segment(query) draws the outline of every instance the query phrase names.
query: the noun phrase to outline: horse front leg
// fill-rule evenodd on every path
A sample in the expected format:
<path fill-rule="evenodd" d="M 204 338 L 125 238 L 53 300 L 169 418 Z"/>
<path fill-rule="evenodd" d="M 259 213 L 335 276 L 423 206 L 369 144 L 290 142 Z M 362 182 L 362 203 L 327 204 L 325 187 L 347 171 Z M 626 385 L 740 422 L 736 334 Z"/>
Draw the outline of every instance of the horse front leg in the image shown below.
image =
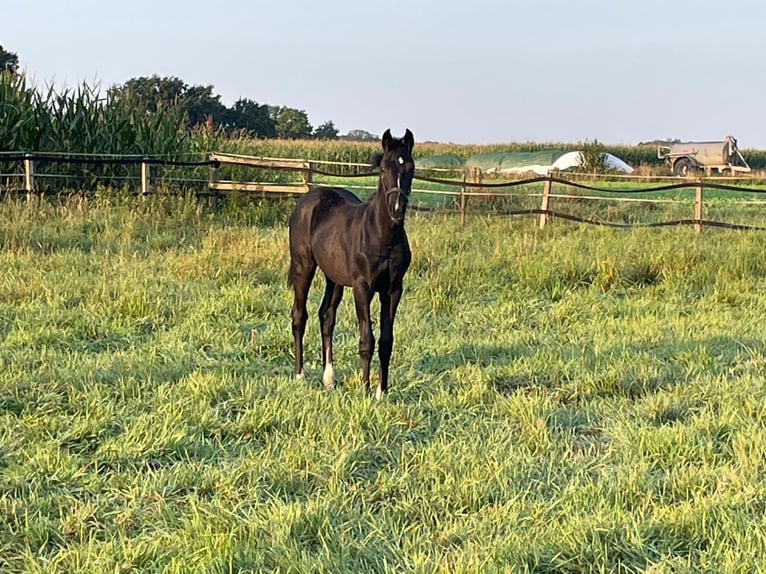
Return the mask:
<path fill-rule="evenodd" d="M 373 294 L 372 288 L 361 282 L 354 285 L 353 289 L 356 311 L 360 334 L 359 343 L 359 354 L 362 366 L 362 376 L 365 388 L 365 391 L 368 395 L 370 391 L 370 364 L 374 349 L 375 340 L 373 335 L 370 314 L 370 305 Z"/>
<path fill-rule="evenodd" d="M 322 338 L 323 371 L 322 382 L 327 389 L 334 389 L 335 385 L 333 362 L 333 345 L 332 341 L 336 318 L 336 312 L 342 298 L 344 289 L 342 285 L 338 285 L 334 283 L 328 278 L 326 278 L 326 287 L 324 296 L 319 311 L 319 316 Z"/>
<path fill-rule="evenodd" d="M 380 366 L 379 383 L 376 395 L 376 399 L 380 399 L 387 393 L 388 383 L 389 366 L 393 348 L 394 338 L 393 330 L 394 320 L 402 293 L 402 288 L 400 287 L 388 292 L 380 292 L 380 299 L 381 304 L 380 313 L 380 329 L 379 354 Z"/>

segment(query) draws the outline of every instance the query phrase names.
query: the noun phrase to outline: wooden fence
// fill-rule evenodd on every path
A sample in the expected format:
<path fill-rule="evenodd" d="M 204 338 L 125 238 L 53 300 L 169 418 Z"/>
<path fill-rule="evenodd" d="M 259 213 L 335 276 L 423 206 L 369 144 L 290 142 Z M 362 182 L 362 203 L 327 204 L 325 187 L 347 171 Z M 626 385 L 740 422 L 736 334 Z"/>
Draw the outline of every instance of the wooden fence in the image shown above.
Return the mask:
<path fill-rule="evenodd" d="M 704 198 L 704 188 L 710 188 L 728 191 L 766 194 L 766 189 L 736 186 L 698 178 L 689 178 L 679 182 L 677 178 L 672 178 L 673 183 L 658 186 L 627 190 L 598 187 L 551 175 L 517 180 L 509 182 L 489 183 L 484 181 L 483 173 L 477 169 L 463 169 L 461 181 L 431 177 L 415 176 L 415 180 L 436 183 L 458 189 L 452 192 L 437 191 L 413 188 L 414 193 L 438 193 L 458 196 L 459 214 L 461 225 L 466 223 L 468 199 L 472 197 L 500 197 L 507 194 L 489 190 L 505 189 L 543 182 L 539 209 L 519 210 L 508 215 L 538 214 L 538 228 L 544 229 L 550 218 L 555 217 L 589 223 L 606 224 L 560 213 L 551 210 L 551 198 L 604 200 L 608 198 L 561 193 L 553 194 L 554 184 L 616 195 L 627 193 L 636 194 L 687 188 L 693 188 L 695 192 L 693 219 L 678 220 L 659 223 L 655 226 L 693 224 L 696 232 L 700 233 L 704 225 L 737 229 L 762 229 L 759 227 L 703 220 Z M 266 158 L 215 153 L 210 155 L 210 159 L 222 164 L 242 165 L 262 169 L 274 169 L 298 171 L 302 177 L 302 185 L 273 185 L 251 182 L 220 181 L 217 175 L 219 167 L 214 168 L 209 188 L 219 191 L 255 191 L 279 193 L 306 193 L 314 180 L 314 174 L 328 175 L 326 171 L 318 168 L 321 163 L 334 164 L 338 162 L 315 162 L 310 160 Z M 631 201 L 631 199 L 622 197 L 611 197 L 610 201 Z M 664 181 L 668 178 L 654 177 L 652 181 Z M 428 170 L 451 172 L 455 170 Z M 334 177 L 345 177 L 333 173 Z M 362 164 L 353 164 L 362 168 Z"/>
<path fill-rule="evenodd" d="M 693 225 L 698 234 L 704 226 L 724 227 L 736 229 L 766 229 L 761 227 L 708 220 L 703 219 L 705 189 L 710 189 L 766 195 L 766 189 L 737 186 L 708 179 L 686 179 L 672 178 L 672 183 L 662 184 L 669 178 L 641 177 L 646 182 L 661 183 L 652 187 L 621 189 L 602 187 L 580 181 L 576 176 L 549 175 L 510 181 L 486 181 L 480 170 L 427 170 L 428 173 L 450 172 L 455 178 L 416 175 L 414 180 L 442 186 L 440 190 L 413 187 L 413 193 L 450 196 L 454 199 L 461 223 L 465 223 L 471 198 L 507 197 L 509 188 L 542 183 L 542 193 L 525 193 L 526 198 L 539 197 L 539 208 L 507 211 L 499 215 L 538 215 L 538 225 L 542 230 L 552 217 L 587 223 L 619 227 L 632 227 L 636 225 L 591 220 L 554 211 L 550 206 L 553 199 L 577 199 L 619 201 L 635 201 L 637 199 L 623 196 L 690 188 L 695 190 L 693 218 L 655 223 L 648 226 Z M 172 161 L 156 158 L 129 156 L 88 158 L 55 156 L 32 154 L 0 154 L 0 163 L 17 162 L 23 163 L 23 174 L 2 174 L 23 178 L 23 190 L 30 199 L 37 195 L 35 162 L 63 162 L 108 164 L 113 163 L 140 165 L 140 187 L 142 196 L 152 193 L 151 165 L 209 167 L 209 176 L 205 182 L 209 191 L 218 194 L 233 192 L 272 194 L 303 194 L 315 183 L 315 176 L 330 176 L 336 178 L 355 178 L 377 176 L 367 165 L 300 159 L 257 157 L 212 152 L 204 161 Z M 265 170 L 285 171 L 299 174 L 300 181 L 285 183 L 227 180 L 221 179 L 221 167 L 233 166 Z M 602 193 L 600 196 L 566 193 L 554 193 L 554 186 Z M 341 173 L 337 171 L 338 166 L 357 169 L 357 173 Z M 608 179 L 629 180 L 610 175 Z M 587 176 L 590 181 L 598 180 L 597 176 Z M 640 199 L 646 202 L 669 200 Z M 753 202 L 766 205 L 766 201 Z"/>

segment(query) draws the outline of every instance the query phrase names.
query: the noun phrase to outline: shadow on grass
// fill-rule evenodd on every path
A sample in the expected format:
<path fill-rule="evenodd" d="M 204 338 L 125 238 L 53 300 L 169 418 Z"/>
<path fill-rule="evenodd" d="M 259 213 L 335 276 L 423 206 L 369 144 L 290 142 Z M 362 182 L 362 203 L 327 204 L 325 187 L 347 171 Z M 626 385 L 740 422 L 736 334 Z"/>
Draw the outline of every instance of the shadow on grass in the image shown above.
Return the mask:
<path fill-rule="evenodd" d="M 744 340 L 727 337 L 713 337 L 705 339 L 669 340 L 657 345 L 641 344 L 618 344 L 599 352 L 571 345 L 563 345 L 557 348 L 546 347 L 547 358 L 539 358 L 535 347 L 526 345 L 514 346 L 465 344 L 446 354 L 429 354 L 422 357 L 416 363 L 418 371 L 435 377 L 470 364 L 486 372 L 491 388 L 502 395 L 511 395 L 520 391 L 539 389 L 555 392 L 562 403 L 580 404 L 595 398 L 621 397 L 631 399 L 638 399 L 665 389 L 703 377 L 733 377 L 744 370 L 755 368 L 759 373 L 766 364 L 766 345 L 760 340 Z M 668 421 L 679 415 L 668 412 Z"/>

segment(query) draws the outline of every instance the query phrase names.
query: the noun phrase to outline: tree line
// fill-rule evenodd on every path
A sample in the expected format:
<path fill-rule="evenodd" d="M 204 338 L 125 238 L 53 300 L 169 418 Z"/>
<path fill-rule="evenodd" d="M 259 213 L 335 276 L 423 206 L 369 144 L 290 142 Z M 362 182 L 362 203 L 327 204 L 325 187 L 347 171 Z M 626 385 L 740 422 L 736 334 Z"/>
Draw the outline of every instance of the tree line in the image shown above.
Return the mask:
<path fill-rule="evenodd" d="M 229 107 L 224 104 L 212 85 L 189 85 L 180 78 L 173 76 L 162 76 L 156 75 L 131 78 L 122 84 L 111 86 L 107 91 L 107 98 L 112 101 L 123 99 L 150 112 L 155 112 L 161 108 L 180 107 L 184 112 L 187 129 L 192 130 L 203 126 L 216 128 L 230 134 L 244 134 L 257 138 L 301 139 L 375 141 L 377 136 L 363 130 L 353 130 L 342 136 L 331 120 L 313 127 L 305 110 L 284 106 L 267 105 L 248 98 L 240 98 Z M 6 50 L 0 45 L 0 71 L 17 75 L 19 67 L 18 54 Z"/>
<path fill-rule="evenodd" d="M 248 98 L 239 98 L 230 108 L 221 102 L 221 96 L 215 93 L 213 85 L 189 85 L 178 77 L 153 75 L 149 77 L 137 77 L 109 88 L 107 97 L 116 99 L 129 98 L 152 113 L 163 106 L 178 105 L 185 110 L 190 130 L 203 125 L 218 127 L 228 132 L 247 132 L 254 137 L 261 138 L 305 139 L 337 139 L 339 134 L 331 120 L 313 128 L 305 110 L 288 107 L 262 104 Z"/>

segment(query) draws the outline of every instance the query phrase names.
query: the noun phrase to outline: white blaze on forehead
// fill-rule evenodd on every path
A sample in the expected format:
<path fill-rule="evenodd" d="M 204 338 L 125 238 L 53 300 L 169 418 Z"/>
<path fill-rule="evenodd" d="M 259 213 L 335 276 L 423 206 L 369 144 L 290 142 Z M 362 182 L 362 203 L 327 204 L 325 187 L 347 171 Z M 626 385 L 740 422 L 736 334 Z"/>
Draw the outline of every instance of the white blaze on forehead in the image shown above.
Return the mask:
<path fill-rule="evenodd" d="M 399 164 L 402 165 L 404 164 L 404 159 L 400 156 L 398 159 Z"/>

